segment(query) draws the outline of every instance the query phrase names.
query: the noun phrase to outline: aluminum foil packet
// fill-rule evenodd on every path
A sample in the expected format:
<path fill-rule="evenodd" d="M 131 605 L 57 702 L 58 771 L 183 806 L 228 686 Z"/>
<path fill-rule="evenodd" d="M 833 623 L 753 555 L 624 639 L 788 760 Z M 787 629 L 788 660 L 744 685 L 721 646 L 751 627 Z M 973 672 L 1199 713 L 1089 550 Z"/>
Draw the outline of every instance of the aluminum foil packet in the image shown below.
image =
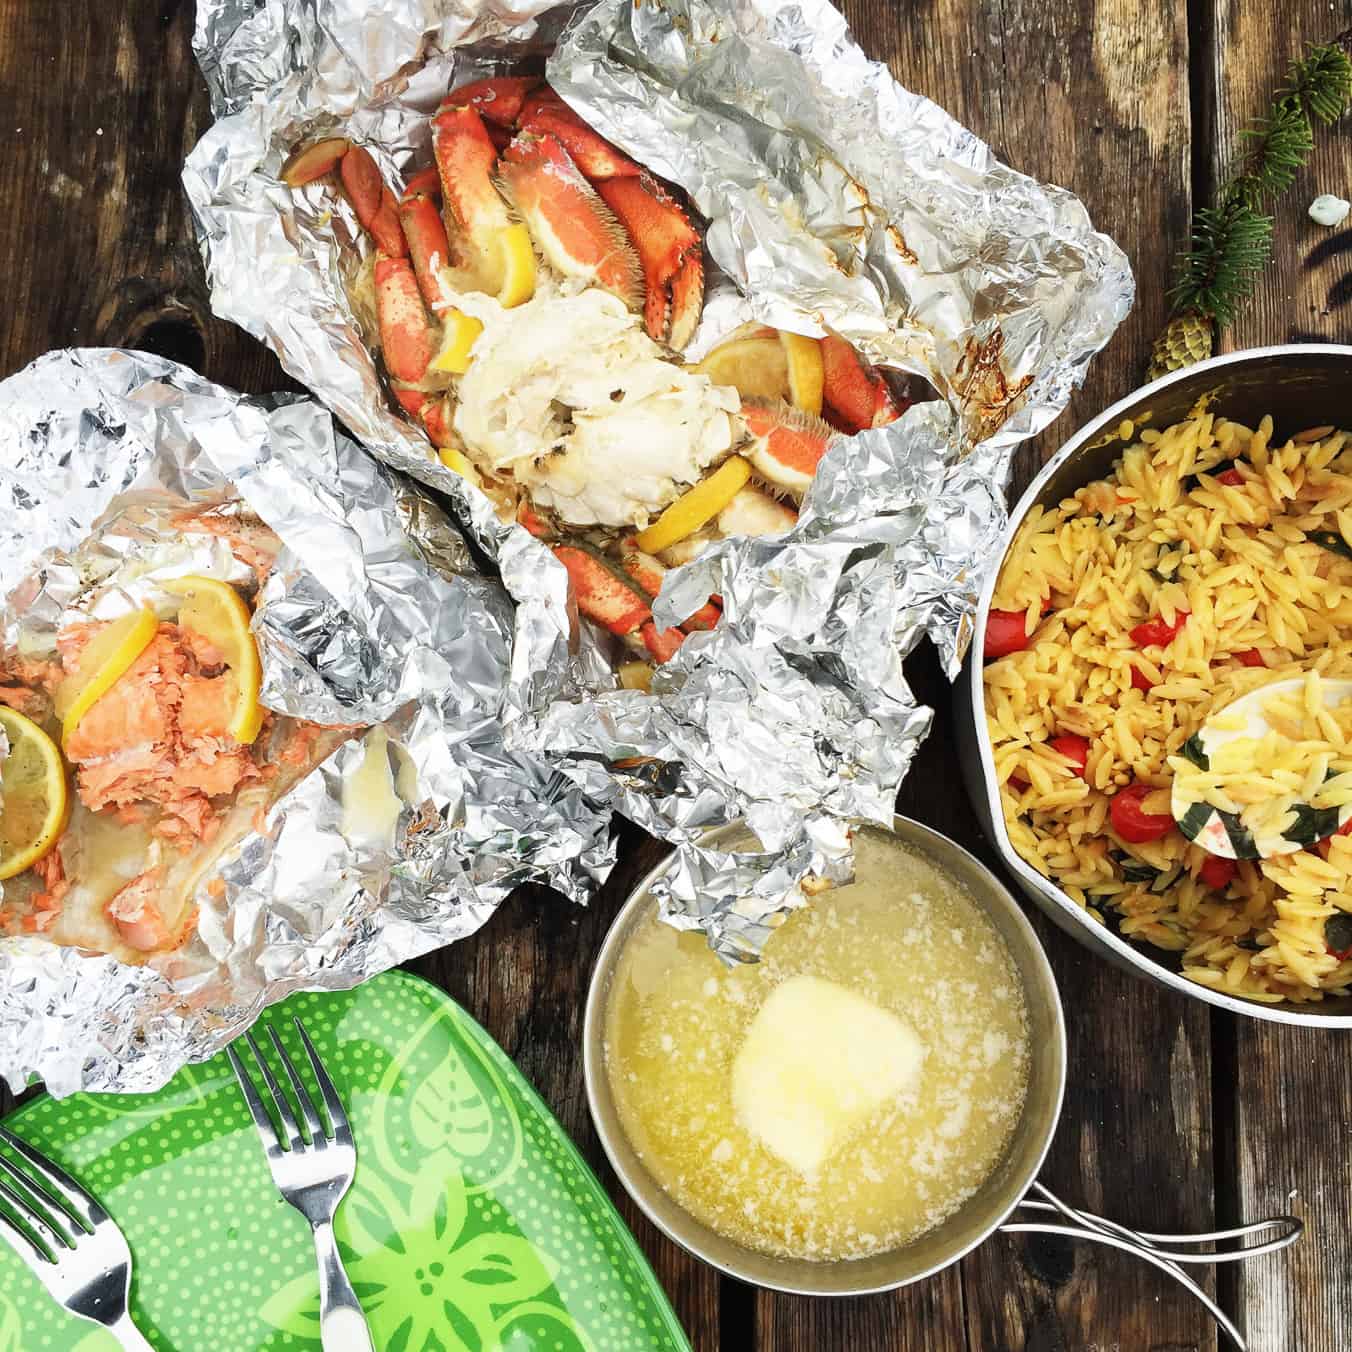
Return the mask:
<path fill-rule="evenodd" d="M 679 847 L 663 903 L 674 923 L 703 927 L 726 957 L 752 955 L 776 913 L 802 900 L 795 883 L 807 872 L 846 877 L 850 819 L 889 823 L 898 786 L 931 719 L 905 683 L 901 660 L 926 633 L 954 675 L 968 643 L 981 572 L 1005 524 L 1004 491 L 1012 448 L 1050 423 L 1131 304 L 1134 284 L 1121 250 L 1093 228 L 1079 200 L 1003 166 L 976 137 L 865 57 L 828 0 L 612 0 L 554 7 L 487 0 L 266 0 L 200 0 L 196 45 L 219 119 L 190 155 L 184 173 L 216 311 L 265 341 L 377 457 L 442 490 L 497 564 L 517 606 L 507 742 L 547 756 L 580 786 Z M 832 327 L 874 359 L 928 381 L 938 395 L 887 427 L 840 441 L 822 462 L 795 529 L 782 537 L 727 540 L 668 577 L 654 610 L 659 625 L 720 594 L 726 617 L 715 632 L 690 637 L 644 693 L 621 689 L 599 646 L 571 629 L 563 569 L 523 529 L 497 521 L 486 498 L 434 461 L 421 433 L 393 412 L 348 291 L 368 244 L 347 207 L 319 185 L 293 194 L 277 175 L 297 144 L 338 133 L 368 146 L 392 186 L 430 162 L 429 115 L 449 87 L 542 60 L 549 82 L 584 118 L 629 154 L 684 189 L 703 218 L 716 281 L 687 357 L 696 358 L 748 319 L 815 336 Z M 764 845 L 759 854 L 727 856 L 698 846 L 701 830 L 744 814 Z"/>
<path fill-rule="evenodd" d="M 51 353 L 0 385 L 0 618 L 4 650 L 41 658 L 74 619 L 111 619 L 153 595 L 159 579 L 204 572 L 233 581 L 240 565 L 223 539 L 174 527 L 184 513 L 249 511 L 271 527 L 283 546 L 262 587 L 252 625 L 263 664 L 262 703 L 276 711 L 321 723 L 365 727 L 276 803 L 261 828 L 223 855 L 218 887 L 199 887 L 197 932 L 185 947 L 136 967 L 29 936 L 0 939 L 0 1073 L 16 1091 L 35 1075 L 53 1092 L 150 1090 L 240 1034 L 265 1006 L 298 989 L 340 989 L 475 931 L 516 884 L 535 879 L 582 900 L 613 865 L 608 811 L 541 758 L 505 747 L 501 714 L 510 680 L 514 607 L 497 581 L 481 576 L 459 531 L 431 499 L 336 432 L 330 413 L 309 399 L 249 400 L 149 354 L 92 348 Z"/>

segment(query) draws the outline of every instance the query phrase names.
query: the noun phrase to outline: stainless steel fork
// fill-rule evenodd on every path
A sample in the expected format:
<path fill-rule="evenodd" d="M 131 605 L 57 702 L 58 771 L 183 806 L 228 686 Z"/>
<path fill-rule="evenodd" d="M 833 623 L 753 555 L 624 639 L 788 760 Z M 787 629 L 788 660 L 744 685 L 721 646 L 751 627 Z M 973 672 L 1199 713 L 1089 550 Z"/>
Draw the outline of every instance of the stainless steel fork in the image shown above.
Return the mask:
<path fill-rule="evenodd" d="M 269 1027 L 272 1044 L 290 1082 L 305 1127 L 303 1131 L 287 1095 L 250 1032 L 245 1038 L 260 1070 L 286 1140 L 281 1139 L 264 1102 L 234 1045 L 226 1049 L 262 1141 L 274 1182 L 283 1198 L 299 1211 L 311 1225 L 319 1265 L 321 1302 L 321 1342 L 325 1352 L 375 1352 L 365 1317 L 345 1271 L 335 1241 L 332 1223 L 338 1206 L 351 1184 L 356 1166 L 356 1150 L 347 1115 L 336 1089 L 299 1019 L 294 1020 L 328 1117 L 327 1128 L 309 1091 L 273 1028 Z"/>
<path fill-rule="evenodd" d="M 41 1280 L 51 1295 L 72 1314 L 105 1326 L 128 1352 L 152 1352 L 151 1346 L 133 1324 L 127 1311 L 132 1259 L 124 1235 L 102 1206 L 63 1170 L 17 1136 L 0 1127 L 0 1139 L 11 1148 L 19 1163 L 0 1153 L 0 1197 L 10 1210 L 0 1209 L 0 1233 Z"/>

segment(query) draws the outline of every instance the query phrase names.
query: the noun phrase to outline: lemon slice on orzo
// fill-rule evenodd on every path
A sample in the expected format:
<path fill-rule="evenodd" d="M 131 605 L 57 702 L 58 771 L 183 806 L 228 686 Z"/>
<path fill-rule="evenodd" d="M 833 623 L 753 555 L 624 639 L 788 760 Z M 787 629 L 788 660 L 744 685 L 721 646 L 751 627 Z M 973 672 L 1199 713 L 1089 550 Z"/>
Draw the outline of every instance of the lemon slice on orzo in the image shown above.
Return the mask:
<path fill-rule="evenodd" d="M 0 705 L 0 728 L 8 742 L 8 752 L 0 762 L 0 880 L 16 876 L 43 858 L 54 847 L 65 826 L 68 812 L 68 792 L 64 763 L 55 742 L 36 723 L 14 710 Z"/>
<path fill-rule="evenodd" d="M 231 736 L 242 744 L 252 744 L 260 730 L 264 712 L 259 702 L 261 683 L 261 666 L 256 644 L 250 629 L 250 611 L 243 599 L 231 585 L 220 580 L 202 576 L 188 576 L 162 584 L 165 591 L 184 599 L 177 618 L 180 626 L 207 639 L 220 652 L 235 681 L 235 704 L 228 726 Z"/>
<path fill-rule="evenodd" d="M 67 741 L 90 708 L 103 696 L 132 665 L 154 638 L 158 625 L 157 617 L 150 609 L 142 607 L 97 629 L 77 657 L 74 670 L 66 676 L 56 691 L 54 702 L 57 714 L 62 720 L 62 741 Z"/>

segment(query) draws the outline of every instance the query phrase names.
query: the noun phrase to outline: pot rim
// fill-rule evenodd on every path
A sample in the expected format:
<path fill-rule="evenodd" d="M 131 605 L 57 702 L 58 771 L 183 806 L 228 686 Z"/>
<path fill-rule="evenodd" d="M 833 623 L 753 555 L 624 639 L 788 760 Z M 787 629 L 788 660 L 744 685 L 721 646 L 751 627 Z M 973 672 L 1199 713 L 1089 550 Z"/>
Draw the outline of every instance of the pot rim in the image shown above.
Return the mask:
<path fill-rule="evenodd" d="M 829 1289 L 749 1272 L 709 1254 L 691 1235 L 675 1228 L 649 1199 L 663 1196 L 695 1231 L 707 1233 L 763 1264 L 769 1256 L 728 1241 L 680 1205 L 636 1160 L 637 1169 L 630 1169 L 598 1107 L 601 1096 L 614 1106 L 604 1065 L 603 1026 L 611 979 L 636 912 L 652 902 L 651 886 L 672 864 L 669 855 L 637 882 L 612 921 L 599 950 L 589 978 L 583 1028 L 584 1080 L 590 1115 L 604 1151 L 620 1183 L 639 1208 L 666 1237 L 703 1262 L 732 1277 L 765 1289 L 806 1296 L 847 1297 L 877 1294 L 922 1282 L 954 1264 L 993 1235 L 1025 1198 L 1041 1170 L 1061 1119 L 1067 1082 L 1067 1039 L 1064 1009 L 1050 962 L 1023 908 L 1005 883 L 984 863 L 963 846 L 924 823 L 896 813 L 891 831 L 923 847 L 933 840 L 956 852 L 982 877 L 992 897 L 998 897 L 1045 989 L 1053 1027 L 1048 1059 L 1055 1081 L 1042 1133 L 1021 1174 L 1007 1183 L 1010 1200 L 998 1206 L 978 1233 L 923 1270 L 897 1279 Z M 866 1260 L 786 1261 L 836 1272 L 849 1262 L 875 1262 L 886 1257 L 885 1253 Z M 705 843 L 747 827 L 741 817 L 705 834 Z M 1007 1158 L 1025 1123 L 1027 1099 L 1004 1154 Z M 614 1131 L 631 1153 L 633 1149 L 617 1120 Z M 979 895 L 976 902 L 985 910 L 988 899 Z M 903 1253 L 909 1245 L 890 1252 Z"/>
<path fill-rule="evenodd" d="M 1203 986 L 1164 966 L 1142 946 L 1130 942 L 1088 915 L 1087 911 L 1021 858 L 1009 839 L 993 771 L 993 751 L 984 714 L 983 664 L 976 657 L 983 650 L 987 617 L 1001 567 L 1018 528 L 1051 476 L 1099 435 L 1123 421 L 1151 395 L 1203 373 L 1293 356 L 1314 356 L 1344 360 L 1352 368 L 1352 345 L 1304 343 L 1275 345 L 1223 354 L 1171 373 L 1134 390 L 1111 405 L 1063 443 L 1027 487 L 1011 510 L 998 546 L 998 563 L 987 571 L 978 602 L 966 674 L 987 813 L 992 826 L 988 834 L 1005 867 L 1013 873 L 1025 890 L 1034 892 L 1074 926 L 1108 948 L 1138 972 L 1180 994 L 1247 1017 L 1288 1025 L 1339 1028 L 1352 1027 L 1352 1014 L 1316 1013 L 1291 1002 L 1273 1005 L 1245 999 Z"/>

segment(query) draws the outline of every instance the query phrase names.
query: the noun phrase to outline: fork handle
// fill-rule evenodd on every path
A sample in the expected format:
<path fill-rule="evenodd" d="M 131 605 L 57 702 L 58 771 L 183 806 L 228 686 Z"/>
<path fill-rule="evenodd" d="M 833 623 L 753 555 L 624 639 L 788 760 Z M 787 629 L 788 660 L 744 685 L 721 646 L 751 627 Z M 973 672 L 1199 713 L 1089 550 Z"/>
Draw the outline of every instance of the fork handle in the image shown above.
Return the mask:
<path fill-rule="evenodd" d="M 154 1352 L 153 1347 L 135 1326 L 129 1314 L 124 1314 L 121 1319 L 112 1324 L 106 1326 L 125 1352 Z"/>
<path fill-rule="evenodd" d="M 320 1336 L 323 1352 L 374 1352 L 374 1346 L 365 1317 L 342 1263 L 330 1221 L 313 1225 L 314 1242 L 319 1265 L 321 1306 Z"/>

